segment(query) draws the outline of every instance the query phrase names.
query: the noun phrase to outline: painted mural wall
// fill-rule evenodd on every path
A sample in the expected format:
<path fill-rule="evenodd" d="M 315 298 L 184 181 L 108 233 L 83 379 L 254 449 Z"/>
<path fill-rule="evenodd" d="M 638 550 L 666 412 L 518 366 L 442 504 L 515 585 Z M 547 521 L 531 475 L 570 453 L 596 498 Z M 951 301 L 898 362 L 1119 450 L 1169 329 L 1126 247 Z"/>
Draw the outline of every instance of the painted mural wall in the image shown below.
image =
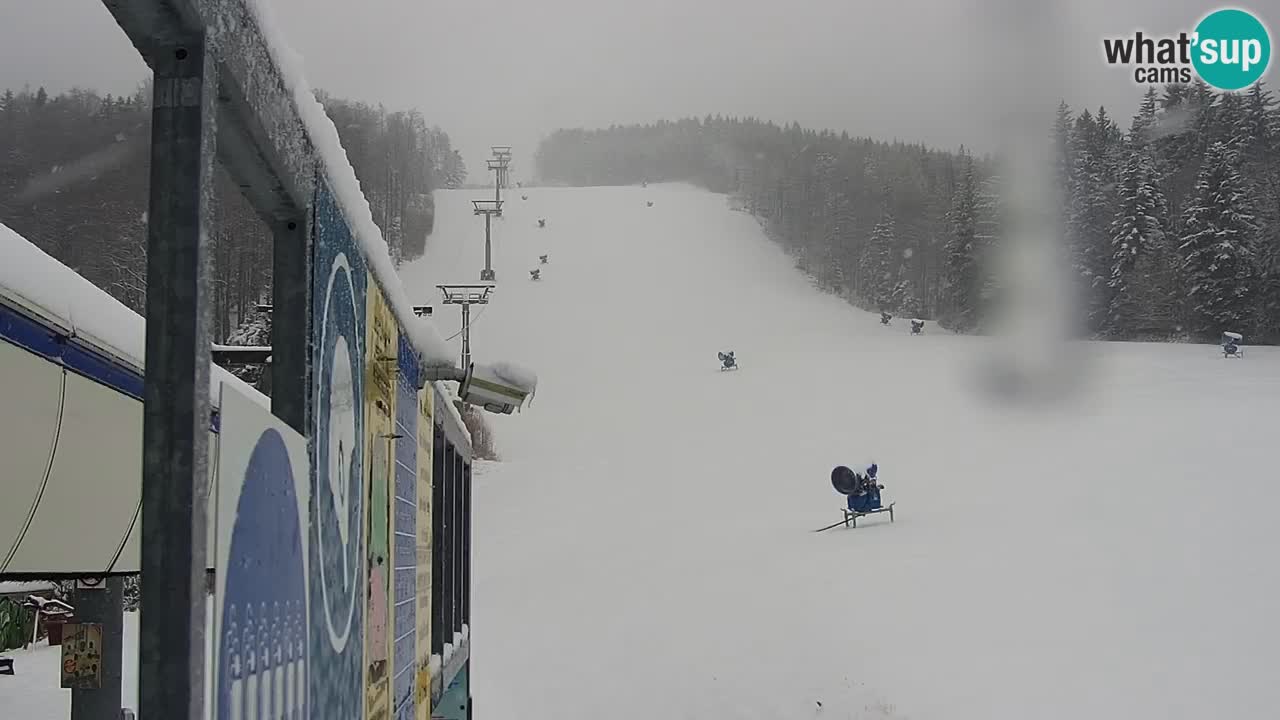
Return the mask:
<path fill-rule="evenodd" d="M 417 602 L 416 635 L 417 681 L 416 688 L 417 720 L 429 720 L 431 715 L 430 699 L 432 679 L 430 670 L 432 615 L 431 609 L 433 560 L 432 555 L 432 497 L 433 407 L 434 389 L 428 384 L 418 395 L 419 414 L 416 433 L 417 451 Z"/>
<path fill-rule="evenodd" d="M 305 438 L 247 397 L 225 384 L 222 388 L 221 484 L 216 500 L 216 578 L 214 603 L 215 677 L 210 717 L 225 719 L 284 717 L 308 718 L 307 588 L 309 539 L 305 531 L 310 466 Z"/>
<path fill-rule="evenodd" d="M 368 275 L 365 263 L 327 183 L 321 177 L 315 197 L 313 295 L 313 411 L 310 536 L 308 582 L 309 608 L 309 702 L 313 718 L 339 720 L 362 717 L 365 703 L 363 688 L 365 600 L 367 589 L 364 546 L 365 504 L 365 378 Z"/>
<path fill-rule="evenodd" d="M 215 648 L 212 717 L 229 719 L 278 717 L 325 720 L 431 720 L 432 465 L 435 388 L 421 380 L 421 363 L 371 274 L 328 185 L 321 178 L 315 198 L 312 347 L 313 379 L 310 439 L 296 432 L 261 407 L 224 386 L 217 493 L 216 546 Z"/>
<path fill-rule="evenodd" d="M 367 334 L 365 407 L 367 464 L 366 565 L 367 569 L 365 659 L 366 703 L 365 720 L 390 720 L 390 620 L 392 564 L 390 529 L 390 492 L 394 427 L 395 379 L 397 368 L 397 329 L 393 314 L 382 293 L 370 276 L 367 297 Z"/>
<path fill-rule="evenodd" d="M 416 720 L 416 707 L 417 625 L 416 621 L 417 551 L 417 432 L 419 408 L 417 395 L 419 360 L 407 338 L 398 337 L 398 370 L 395 380 L 396 393 L 392 517 L 393 592 L 392 627 L 392 692 L 393 714 L 396 720 Z"/>

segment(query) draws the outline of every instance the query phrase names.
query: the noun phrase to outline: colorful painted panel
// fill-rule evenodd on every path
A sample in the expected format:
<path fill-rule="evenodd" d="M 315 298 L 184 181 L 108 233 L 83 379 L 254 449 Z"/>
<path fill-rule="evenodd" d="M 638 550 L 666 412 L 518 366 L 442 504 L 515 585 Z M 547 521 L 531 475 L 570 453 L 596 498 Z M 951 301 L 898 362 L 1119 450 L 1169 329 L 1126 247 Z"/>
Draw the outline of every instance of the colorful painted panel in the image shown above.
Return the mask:
<path fill-rule="evenodd" d="M 415 691 L 417 656 L 416 638 L 417 526 L 417 429 L 418 411 L 417 392 L 419 361 L 407 339 L 401 334 L 398 343 L 398 372 L 396 382 L 393 508 L 392 516 L 393 572 L 392 681 L 393 707 L 396 720 L 415 720 L 416 695 Z"/>
<path fill-rule="evenodd" d="M 101 623 L 65 623 L 63 627 L 63 636 L 61 646 L 61 687 L 72 689 L 100 689 L 102 685 L 103 628 Z"/>
<path fill-rule="evenodd" d="M 366 445 L 368 456 L 366 543 L 367 580 L 365 656 L 366 720 L 389 720 L 391 709 L 390 697 L 391 665 L 391 583 L 394 561 L 391 551 L 390 532 L 392 453 L 394 425 L 395 379 L 397 367 L 398 332 L 394 316 L 381 291 L 370 276 L 367 295 L 367 339 L 365 400 L 366 428 Z"/>
<path fill-rule="evenodd" d="M 212 716 L 221 720 L 256 717 L 307 717 L 307 536 L 303 531 L 308 504 L 309 474 L 306 439 L 244 395 L 223 384 L 221 403 L 222 426 L 219 450 L 220 479 L 216 501 L 216 579 L 214 607 L 215 666 Z"/>
<path fill-rule="evenodd" d="M 430 720 L 431 674 L 430 670 L 432 609 L 431 604 L 432 582 L 432 455 L 433 431 L 433 387 L 427 384 L 418 394 L 418 418 L 416 430 L 417 453 L 416 457 L 418 469 L 417 476 L 417 611 L 416 615 L 417 631 L 417 720 Z"/>
<path fill-rule="evenodd" d="M 321 176 L 315 196 L 313 294 L 313 330 L 314 424 L 312 436 L 313 462 L 308 584 L 310 602 L 309 625 L 309 701 L 313 718 L 343 720 L 361 717 L 364 700 L 363 684 L 365 572 L 362 544 L 364 522 L 365 368 L 367 272 L 364 261 L 330 188 Z"/>

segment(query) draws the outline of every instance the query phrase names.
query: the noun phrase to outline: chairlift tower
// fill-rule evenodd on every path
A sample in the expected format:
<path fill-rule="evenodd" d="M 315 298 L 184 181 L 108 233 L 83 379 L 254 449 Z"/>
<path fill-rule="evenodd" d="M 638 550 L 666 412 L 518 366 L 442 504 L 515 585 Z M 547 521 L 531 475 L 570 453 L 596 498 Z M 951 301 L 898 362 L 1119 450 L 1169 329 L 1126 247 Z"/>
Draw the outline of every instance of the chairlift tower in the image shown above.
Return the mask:
<path fill-rule="evenodd" d="M 509 158 L 494 158 L 486 160 L 488 170 L 495 172 L 495 192 L 494 201 L 501 201 L 501 190 L 504 185 L 504 180 L 509 164 Z"/>
<path fill-rule="evenodd" d="M 512 147 L 505 145 L 496 145 L 491 147 L 494 159 L 500 162 L 501 166 L 497 179 L 499 186 L 503 188 L 510 188 L 509 169 L 512 157 Z"/>
<path fill-rule="evenodd" d="M 496 280 L 496 272 L 492 269 L 491 256 L 491 221 L 494 216 L 502 217 L 502 200 L 473 200 L 474 210 L 474 215 L 483 215 L 485 219 L 485 266 L 482 270 L 480 276 L 481 282 L 492 282 Z"/>
<path fill-rule="evenodd" d="M 468 372 L 471 366 L 471 356 L 469 332 L 470 328 L 470 306 L 475 305 L 487 305 L 494 286 L 487 284 L 444 284 L 436 286 L 443 292 L 443 305 L 461 305 L 462 316 L 461 321 L 462 352 L 461 359 L 461 366 L 464 372 Z"/>

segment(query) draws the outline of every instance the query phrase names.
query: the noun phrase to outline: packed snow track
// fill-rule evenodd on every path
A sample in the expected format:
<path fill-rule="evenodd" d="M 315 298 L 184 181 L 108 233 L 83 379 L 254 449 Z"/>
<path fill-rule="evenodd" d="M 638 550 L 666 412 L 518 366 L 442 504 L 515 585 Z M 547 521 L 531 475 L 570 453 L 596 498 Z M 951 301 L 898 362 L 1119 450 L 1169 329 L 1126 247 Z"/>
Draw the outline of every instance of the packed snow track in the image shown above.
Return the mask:
<path fill-rule="evenodd" d="M 512 190 L 493 234 L 497 286 L 491 305 L 473 314 L 475 358 L 518 357 L 540 372 L 539 396 L 522 415 L 492 418 L 503 462 L 479 468 L 476 490 L 474 693 L 479 715 L 496 719 L 637 718 L 902 718 L 940 720 L 1269 718 L 1280 703 L 1280 625 L 1273 618 L 1280 582 L 1273 445 L 1280 394 L 1280 351 L 1251 347 L 1245 361 L 1225 361 L 1212 345 L 1088 343 L 1080 348 L 1088 375 L 1073 397 L 1052 407 L 1006 408 L 984 398 L 972 380 L 992 341 L 946 334 L 930 322 L 922 337 L 815 290 L 750 216 L 728 210 L 725 197 L 682 186 Z M 400 271 L 414 303 L 434 302 L 437 282 L 475 282 L 484 260 L 483 223 L 470 212 L 481 191 L 440 192 L 428 255 Z M 840 519 L 840 500 L 827 479 L 833 465 L 878 461 L 886 499 L 897 503 L 897 523 L 870 518 L 855 530 L 809 531 Z M 457 310 L 437 306 L 436 324 L 445 336 L 457 330 Z M 717 352 L 733 350 L 742 370 L 721 373 Z"/>

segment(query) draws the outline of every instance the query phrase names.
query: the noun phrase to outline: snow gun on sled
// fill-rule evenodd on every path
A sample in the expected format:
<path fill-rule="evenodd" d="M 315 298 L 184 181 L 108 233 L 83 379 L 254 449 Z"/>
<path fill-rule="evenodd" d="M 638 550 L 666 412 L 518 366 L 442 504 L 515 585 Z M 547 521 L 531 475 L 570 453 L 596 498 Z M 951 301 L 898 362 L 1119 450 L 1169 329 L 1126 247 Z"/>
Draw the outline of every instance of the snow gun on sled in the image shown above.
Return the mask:
<path fill-rule="evenodd" d="M 882 325 L 889 325 L 892 318 L 892 316 L 890 313 L 882 311 L 880 321 Z"/>
<path fill-rule="evenodd" d="M 1240 347 L 1243 341 L 1243 337 L 1239 333 L 1231 332 L 1223 332 L 1221 344 L 1223 350 L 1224 358 L 1228 358 L 1232 357 L 1239 358 L 1243 358 L 1243 351 Z"/>
<path fill-rule="evenodd" d="M 719 352 L 718 355 L 719 359 L 722 363 L 721 371 L 735 370 L 739 370 L 733 350 L 728 352 L 729 353 Z"/>
<path fill-rule="evenodd" d="M 843 520 L 814 531 L 820 532 L 841 526 L 857 528 L 857 518 L 888 512 L 890 521 L 894 521 L 894 503 L 883 505 L 880 491 L 885 488 L 877 479 L 878 466 L 873 462 L 866 468 L 865 473 L 858 473 L 845 466 L 838 466 L 831 472 L 831 482 L 836 491 L 846 496 L 846 507 L 841 508 Z"/>

